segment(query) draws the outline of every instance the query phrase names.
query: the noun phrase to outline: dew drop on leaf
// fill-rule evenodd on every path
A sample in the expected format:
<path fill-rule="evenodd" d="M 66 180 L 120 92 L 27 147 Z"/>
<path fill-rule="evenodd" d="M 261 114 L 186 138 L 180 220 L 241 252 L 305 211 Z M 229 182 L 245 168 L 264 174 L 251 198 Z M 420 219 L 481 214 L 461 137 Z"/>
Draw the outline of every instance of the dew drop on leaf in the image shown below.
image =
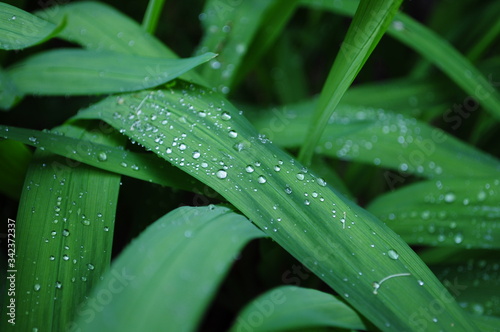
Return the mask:
<path fill-rule="evenodd" d="M 223 179 L 227 177 L 227 173 L 226 171 L 221 169 L 222 170 L 218 170 L 216 173 L 216 175 L 219 179 Z"/>
<path fill-rule="evenodd" d="M 107 158 L 108 158 L 106 153 L 104 152 L 100 152 L 97 157 L 98 157 L 98 160 L 103 162 L 107 160 Z"/>
<path fill-rule="evenodd" d="M 35 284 L 33 288 L 35 292 L 36 290 L 37 292 L 41 289 L 41 285 L 39 284 Z"/>
<path fill-rule="evenodd" d="M 447 193 L 444 197 L 445 202 L 450 203 L 452 203 L 455 199 L 456 197 L 454 193 Z"/>
<path fill-rule="evenodd" d="M 263 184 L 267 182 L 267 179 L 263 176 L 262 175 L 258 177 L 258 183 Z"/>
<path fill-rule="evenodd" d="M 399 258 L 399 254 L 395 251 L 396 250 L 390 249 L 387 253 L 389 257 L 390 258 L 394 260 L 397 260 Z"/>

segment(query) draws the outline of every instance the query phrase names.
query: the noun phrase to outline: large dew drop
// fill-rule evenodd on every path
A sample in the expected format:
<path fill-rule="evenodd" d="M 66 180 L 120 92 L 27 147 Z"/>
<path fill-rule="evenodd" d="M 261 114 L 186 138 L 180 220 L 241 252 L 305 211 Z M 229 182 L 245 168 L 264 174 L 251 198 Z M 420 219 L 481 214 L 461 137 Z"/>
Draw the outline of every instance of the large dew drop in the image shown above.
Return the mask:
<path fill-rule="evenodd" d="M 225 179 L 227 177 L 227 173 L 226 171 L 221 169 L 222 170 L 220 170 L 216 172 L 216 176 L 220 179 Z"/>
<path fill-rule="evenodd" d="M 390 258 L 394 260 L 397 260 L 399 258 L 399 254 L 395 251 L 396 250 L 390 249 L 387 253 L 389 257 Z"/>

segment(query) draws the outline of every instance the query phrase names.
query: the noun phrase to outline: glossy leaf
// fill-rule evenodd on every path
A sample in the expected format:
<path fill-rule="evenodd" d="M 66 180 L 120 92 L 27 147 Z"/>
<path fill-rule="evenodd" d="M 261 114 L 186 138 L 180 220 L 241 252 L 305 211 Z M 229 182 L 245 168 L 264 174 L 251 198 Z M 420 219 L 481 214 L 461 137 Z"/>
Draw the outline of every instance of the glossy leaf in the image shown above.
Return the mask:
<path fill-rule="evenodd" d="M 14 84 L 24 93 L 51 95 L 79 95 L 112 93 L 145 89 L 160 85 L 177 77 L 214 57 L 211 52 L 197 57 L 184 59 L 162 59 L 133 55 L 85 50 L 60 49 L 36 55 L 11 67 L 9 73 Z"/>
<path fill-rule="evenodd" d="M 79 328 L 83 331 L 107 330 L 114 331 L 156 331 L 169 330 L 182 332 L 195 331 L 218 286 L 228 271 L 234 259 L 248 241 L 265 236 L 245 218 L 224 207 L 209 206 L 196 208 L 190 207 L 182 207 L 172 211 L 152 224 L 120 254 L 102 281 L 94 290 L 75 317 L 79 320 L 74 328 Z M 102 294 L 109 294 L 104 306 Z M 130 303 L 143 303 L 132 307 Z"/>

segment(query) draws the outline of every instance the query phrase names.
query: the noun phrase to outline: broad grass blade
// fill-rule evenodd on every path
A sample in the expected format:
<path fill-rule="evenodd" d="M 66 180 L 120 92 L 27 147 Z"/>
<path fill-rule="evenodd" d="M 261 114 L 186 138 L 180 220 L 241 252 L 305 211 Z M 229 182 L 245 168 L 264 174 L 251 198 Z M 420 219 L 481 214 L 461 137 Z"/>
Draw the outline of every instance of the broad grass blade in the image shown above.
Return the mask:
<path fill-rule="evenodd" d="M 88 50 L 60 49 L 59 50 L 49 51 L 33 56 L 10 68 L 9 73 L 12 80 L 19 90 L 26 94 L 49 95 L 78 95 L 103 94 L 147 89 L 168 82 L 214 57 L 216 54 L 208 53 L 193 58 L 179 59 L 162 59 L 110 52 L 92 51 Z"/>
<path fill-rule="evenodd" d="M 199 208 L 189 207 L 182 207 L 172 211 L 152 224 L 131 244 L 127 247 L 113 263 L 110 270 L 90 295 L 88 300 L 76 314 L 77 327 L 84 331 L 171 331 L 182 332 L 195 331 L 206 309 L 234 259 L 249 240 L 263 237 L 264 233 L 260 231 L 245 218 L 224 207 L 208 206 Z"/>

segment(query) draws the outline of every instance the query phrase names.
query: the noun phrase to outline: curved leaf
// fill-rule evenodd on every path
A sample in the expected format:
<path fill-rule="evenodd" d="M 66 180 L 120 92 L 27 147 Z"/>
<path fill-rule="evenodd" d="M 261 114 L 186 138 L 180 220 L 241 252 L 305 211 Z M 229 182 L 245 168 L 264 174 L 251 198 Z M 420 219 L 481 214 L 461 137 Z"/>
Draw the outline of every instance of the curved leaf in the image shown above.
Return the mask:
<path fill-rule="evenodd" d="M 413 118 L 380 109 L 340 104 L 330 119 L 316 149 L 317 153 L 346 160 L 352 160 L 398 170 L 400 174 L 392 175 L 386 172 L 386 179 L 390 186 L 405 181 L 406 172 L 430 178 L 469 177 L 480 177 L 496 175 L 500 170 L 500 161 L 438 129 Z M 302 124 L 311 116 L 317 101 L 308 101 L 299 104 L 286 106 L 271 111 L 263 112 L 252 121 L 260 133 L 264 134 L 280 146 L 287 148 L 299 147 L 303 142 L 306 130 Z M 466 162 L 470 167 L 456 167 Z"/>
<path fill-rule="evenodd" d="M 427 181 L 414 184 L 389 193 L 379 197 L 369 205 L 368 210 L 378 217 L 404 238 L 408 243 L 444 246 L 457 245 L 469 248 L 500 248 L 500 179 L 496 177 L 473 179 L 445 179 L 437 181 Z"/>
<path fill-rule="evenodd" d="M 0 35 L 0 49 L 9 50 L 18 50 L 41 43 L 54 36 L 62 26 L 62 21 L 60 27 L 20 9 L 5 3 L 0 3 L 0 31 L 3 31 Z"/>
<path fill-rule="evenodd" d="M 330 294 L 325 293 L 312 289 L 303 288 L 292 286 L 282 286 L 269 291 L 250 302 L 238 315 L 237 320 L 229 332 L 250 331 L 258 332 L 261 331 L 272 331 L 295 330 L 303 328 L 319 327 L 323 326 L 334 327 L 357 330 L 367 329 L 357 313 L 343 302 Z"/>
<path fill-rule="evenodd" d="M 162 331 L 166 330 L 182 332 L 195 330 L 218 286 L 228 271 L 234 259 L 245 244 L 253 239 L 263 237 L 262 233 L 245 218 L 224 207 L 209 206 L 196 208 L 190 207 L 181 207 L 169 213 L 153 223 L 131 244 L 124 250 L 112 265 L 111 269 L 75 315 L 77 320 L 73 328 L 79 328 L 83 331 Z M 141 304 L 136 306 L 130 303 Z"/>
<path fill-rule="evenodd" d="M 115 216 L 120 179 L 119 175 L 102 171 L 86 165 L 82 165 L 39 149 L 35 153 L 28 170 L 20 202 L 16 223 L 17 275 L 16 294 L 21 295 L 16 300 L 17 318 L 15 328 L 20 331 L 62 331 L 70 328 L 72 315 L 80 303 L 108 267 L 111 255 Z M 59 129 L 69 136 L 89 138 L 115 146 L 121 137 L 91 134 L 92 126 L 81 128 L 68 125 Z M 7 324 L 5 319 L 1 324 Z"/>
<path fill-rule="evenodd" d="M 0 125 L 0 137 L 15 140 L 37 148 L 42 148 L 47 151 L 93 166 L 100 169 L 127 176 L 149 182 L 175 188 L 193 191 L 201 189 L 201 184 L 194 180 L 187 177 L 178 169 L 164 162 L 159 158 L 152 154 L 138 153 L 123 149 L 124 148 L 100 144 L 89 141 L 66 136 L 55 130 L 53 132 L 32 130 Z M 101 128 L 109 132 L 109 128 Z"/>
<path fill-rule="evenodd" d="M 33 56 L 10 68 L 9 73 L 14 84 L 24 93 L 51 95 L 79 95 L 112 93 L 145 89 L 165 83 L 177 77 L 214 57 L 211 52 L 197 57 L 182 59 L 163 59 L 118 53 L 68 49 L 58 49 L 60 50 L 49 51 Z"/>

